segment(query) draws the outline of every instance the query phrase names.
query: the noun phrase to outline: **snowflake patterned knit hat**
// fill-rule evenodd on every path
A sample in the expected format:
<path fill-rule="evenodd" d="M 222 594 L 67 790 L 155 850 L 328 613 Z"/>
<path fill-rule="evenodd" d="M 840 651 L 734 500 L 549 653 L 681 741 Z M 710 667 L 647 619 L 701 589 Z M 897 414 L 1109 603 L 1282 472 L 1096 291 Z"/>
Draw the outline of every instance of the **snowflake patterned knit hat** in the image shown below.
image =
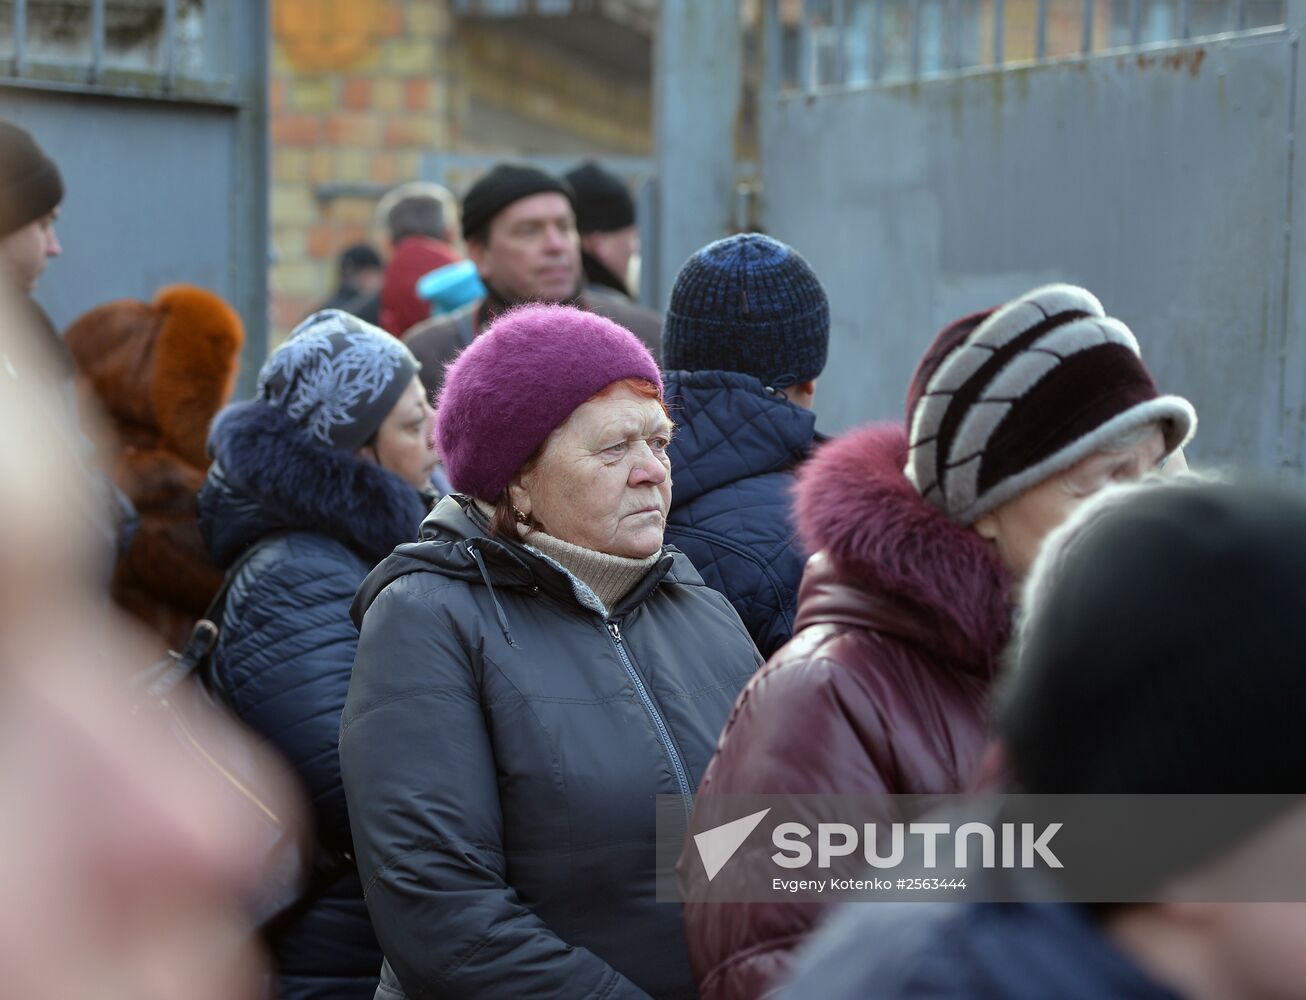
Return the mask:
<path fill-rule="evenodd" d="M 421 366 L 408 348 L 390 334 L 340 310 L 322 310 L 305 319 L 267 360 L 259 374 L 255 397 L 282 410 L 313 439 L 352 453 L 372 439 Z"/>
<path fill-rule="evenodd" d="M 905 474 L 923 497 L 958 523 L 970 525 L 997 506 L 1070 467 L 1133 430 L 1155 422 L 1163 431 L 1167 454 L 1183 446 L 1194 434 L 1198 418 L 1190 402 L 1179 397 L 1159 395 L 1131 331 L 1120 321 L 1106 316 L 1100 302 L 1084 288 L 1060 284 L 1038 288 L 995 310 L 966 317 L 945 328 L 934 341 L 914 374 L 906 403 L 910 450 Z"/>

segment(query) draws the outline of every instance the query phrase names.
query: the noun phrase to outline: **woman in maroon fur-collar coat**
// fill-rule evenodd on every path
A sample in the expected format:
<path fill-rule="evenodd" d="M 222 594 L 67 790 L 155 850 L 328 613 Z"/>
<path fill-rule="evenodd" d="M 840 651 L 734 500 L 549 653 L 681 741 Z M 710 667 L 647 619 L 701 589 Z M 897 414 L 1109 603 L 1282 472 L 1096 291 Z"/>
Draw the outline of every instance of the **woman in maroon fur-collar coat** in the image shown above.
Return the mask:
<path fill-rule="evenodd" d="M 1159 395 L 1142 363 L 1133 334 L 1083 289 L 1060 285 L 1035 290 L 997 310 L 966 317 L 944 330 L 927 351 L 909 387 L 907 428 L 887 423 L 853 431 L 820 448 L 800 473 L 795 517 L 810 558 L 800 587 L 794 636 L 751 681 L 737 701 L 698 792 L 702 795 L 797 794 L 957 794 L 973 782 L 987 742 L 987 709 L 997 661 L 1010 627 L 1014 583 L 1029 566 L 1043 537 L 1083 499 L 1113 479 L 1135 478 L 1161 463 L 1191 436 L 1197 419 L 1185 399 Z M 794 950 L 823 914 L 819 902 L 686 903 L 691 962 L 704 1000 L 760 997 L 782 984 Z M 691 899 L 706 876 L 692 844 L 680 858 L 680 875 Z"/>

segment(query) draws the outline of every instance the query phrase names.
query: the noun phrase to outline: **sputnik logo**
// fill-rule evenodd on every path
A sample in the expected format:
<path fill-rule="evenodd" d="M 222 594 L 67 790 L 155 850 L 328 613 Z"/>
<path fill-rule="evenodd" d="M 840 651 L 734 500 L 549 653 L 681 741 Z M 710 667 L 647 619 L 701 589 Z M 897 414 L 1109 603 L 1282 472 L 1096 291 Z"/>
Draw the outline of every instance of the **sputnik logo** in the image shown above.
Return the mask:
<path fill-rule="evenodd" d="M 768 808 L 694 835 L 694 840 L 710 883 L 771 810 Z"/>

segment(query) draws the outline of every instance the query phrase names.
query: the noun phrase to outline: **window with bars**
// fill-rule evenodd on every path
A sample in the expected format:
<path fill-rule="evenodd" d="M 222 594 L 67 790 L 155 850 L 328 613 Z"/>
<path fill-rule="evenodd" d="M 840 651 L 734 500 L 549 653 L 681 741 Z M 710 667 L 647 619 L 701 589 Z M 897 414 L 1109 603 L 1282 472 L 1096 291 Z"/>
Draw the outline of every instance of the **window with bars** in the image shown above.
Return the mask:
<path fill-rule="evenodd" d="M 1284 0 L 808 0 L 797 2 L 771 0 L 770 9 L 779 20 L 780 87 L 788 89 L 890 82 L 963 70 L 1195 39 L 1228 33 L 1276 27 L 1284 24 Z"/>
<path fill-rule="evenodd" d="M 144 96 L 207 99 L 223 102 L 235 100 L 230 30 L 230 4 L 236 0 L 0 0 L 0 80 L 137 94 Z"/>

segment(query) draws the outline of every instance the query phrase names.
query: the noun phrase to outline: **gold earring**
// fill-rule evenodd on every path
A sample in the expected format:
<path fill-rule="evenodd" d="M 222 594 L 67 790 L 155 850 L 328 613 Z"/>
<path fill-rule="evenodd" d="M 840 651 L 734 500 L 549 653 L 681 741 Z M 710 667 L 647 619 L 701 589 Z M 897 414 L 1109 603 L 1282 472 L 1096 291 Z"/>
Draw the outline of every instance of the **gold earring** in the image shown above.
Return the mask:
<path fill-rule="evenodd" d="M 528 515 L 524 513 L 514 505 L 512 509 L 513 514 L 518 523 L 525 525 L 530 525 L 530 519 Z"/>

